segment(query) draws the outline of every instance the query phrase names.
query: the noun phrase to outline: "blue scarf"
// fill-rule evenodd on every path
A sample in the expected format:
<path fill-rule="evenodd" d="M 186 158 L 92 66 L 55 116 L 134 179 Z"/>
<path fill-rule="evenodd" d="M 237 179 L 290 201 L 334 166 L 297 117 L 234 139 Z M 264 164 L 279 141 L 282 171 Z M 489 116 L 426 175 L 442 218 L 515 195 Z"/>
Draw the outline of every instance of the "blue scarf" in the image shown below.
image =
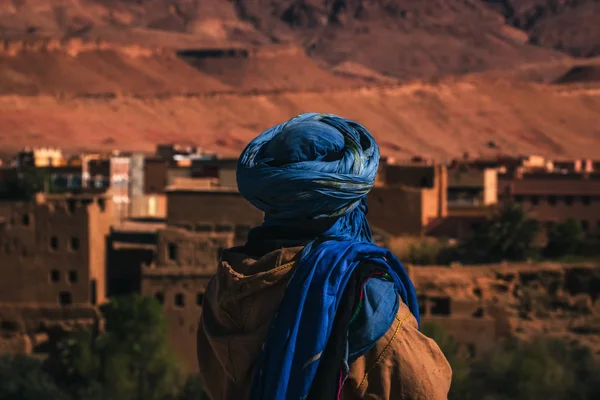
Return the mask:
<path fill-rule="evenodd" d="M 268 331 L 262 351 L 258 361 L 251 392 L 251 399 L 304 399 L 308 394 L 319 364 L 319 359 L 330 337 L 333 321 L 348 280 L 357 266 L 366 261 L 379 266 L 391 276 L 401 298 L 419 321 L 419 314 L 415 290 L 406 272 L 396 257 L 389 251 L 373 244 L 370 227 L 366 218 L 367 207 L 366 195 L 373 186 L 379 162 L 379 149 L 369 132 L 358 123 L 328 114 L 306 113 L 265 131 L 248 145 L 238 161 L 237 178 L 240 194 L 265 213 L 264 223 L 250 232 L 249 241 L 259 241 L 264 231 L 287 231 L 290 237 L 299 232 L 312 238 L 303 249 L 277 312 Z"/>

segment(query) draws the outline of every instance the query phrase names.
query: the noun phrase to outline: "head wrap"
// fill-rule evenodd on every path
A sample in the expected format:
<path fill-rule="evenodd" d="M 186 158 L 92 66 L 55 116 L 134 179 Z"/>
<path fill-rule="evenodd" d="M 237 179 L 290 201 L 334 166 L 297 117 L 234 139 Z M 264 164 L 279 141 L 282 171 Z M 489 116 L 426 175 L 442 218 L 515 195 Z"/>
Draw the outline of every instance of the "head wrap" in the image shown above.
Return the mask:
<path fill-rule="evenodd" d="M 247 245 L 267 240 L 269 231 L 288 238 L 308 238 L 266 337 L 252 385 L 251 399 L 306 399 L 316 374 L 319 361 L 331 334 L 333 322 L 345 288 L 356 267 L 365 262 L 376 266 L 390 275 L 400 296 L 419 320 L 415 290 L 404 268 L 392 253 L 372 243 L 371 230 L 366 217 L 367 208 L 366 195 L 374 184 L 379 162 L 379 149 L 372 136 L 362 125 L 331 114 L 306 113 L 267 130 L 250 142 L 239 158 L 237 170 L 237 180 L 240 194 L 265 214 L 263 224 L 250 232 Z M 366 325 L 377 325 L 376 321 L 367 320 Z M 355 349 L 349 348 L 350 353 L 356 353 Z M 382 336 L 388 328 L 383 326 Z"/>

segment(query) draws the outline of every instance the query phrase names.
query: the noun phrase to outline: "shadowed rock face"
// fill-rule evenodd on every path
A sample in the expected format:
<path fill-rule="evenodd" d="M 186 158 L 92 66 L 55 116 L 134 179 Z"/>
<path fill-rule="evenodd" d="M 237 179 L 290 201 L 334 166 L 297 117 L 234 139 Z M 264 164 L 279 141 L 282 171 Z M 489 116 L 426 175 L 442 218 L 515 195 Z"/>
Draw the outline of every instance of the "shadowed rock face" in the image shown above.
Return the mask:
<path fill-rule="evenodd" d="M 503 15 L 507 23 L 528 33 L 530 42 L 548 48 L 556 49 L 578 57 L 588 57 L 600 55 L 600 23 L 598 23 L 600 16 L 600 2 L 595 0 L 482 0 Z"/>

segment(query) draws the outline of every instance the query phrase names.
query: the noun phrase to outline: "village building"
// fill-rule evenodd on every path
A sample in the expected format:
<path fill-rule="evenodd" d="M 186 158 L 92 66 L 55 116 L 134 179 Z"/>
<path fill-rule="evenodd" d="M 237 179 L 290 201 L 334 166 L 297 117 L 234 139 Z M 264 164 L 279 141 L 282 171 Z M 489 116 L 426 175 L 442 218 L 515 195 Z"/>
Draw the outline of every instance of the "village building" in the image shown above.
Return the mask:
<path fill-rule="evenodd" d="M 56 337 L 57 332 L 63 332 L 80 325 L 98 327 L 100 320 L 96 306 L 106 301 L 106 278 L 105 239 L 110 227 L 111 204 L 110 199 L 103 195 L 60 195 L 38 194 L 34 199 L 19 201 L 0 201 L 0 261 L 0 329 L 4 350 L 11 352 L 27 352 L 44 351 L 46 341 Z"/>

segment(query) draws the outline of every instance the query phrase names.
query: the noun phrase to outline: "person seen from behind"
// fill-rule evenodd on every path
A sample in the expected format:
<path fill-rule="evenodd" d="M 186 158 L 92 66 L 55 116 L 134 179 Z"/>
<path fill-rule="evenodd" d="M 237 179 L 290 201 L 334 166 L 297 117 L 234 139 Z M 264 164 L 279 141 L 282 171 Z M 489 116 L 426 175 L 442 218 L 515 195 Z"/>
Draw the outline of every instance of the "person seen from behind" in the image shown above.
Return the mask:
<path fill-rule="evenodd" d="M 415 290 L 406 270 L 391 252 L 374 244 L 367 218 L 366 196 L 374 184 L 380 157 L 379 148 L 370 133 L 358 123 L 330 114 L 305 113 L 263 132 L 246 147 L 238 160 L 237 179 L 240 194 L 264 213 L 264 222 L 250 231 L 245 246 L 224 250 L 216 273 L 206 288 L 197 341 L 197 352 L 201 378 L 211 399 L 259 400 L 282 399 L 342 399 L 447 400 L 452 375 L 451 368 L 437 344 L 419 332 L 419 312 Z"/>

